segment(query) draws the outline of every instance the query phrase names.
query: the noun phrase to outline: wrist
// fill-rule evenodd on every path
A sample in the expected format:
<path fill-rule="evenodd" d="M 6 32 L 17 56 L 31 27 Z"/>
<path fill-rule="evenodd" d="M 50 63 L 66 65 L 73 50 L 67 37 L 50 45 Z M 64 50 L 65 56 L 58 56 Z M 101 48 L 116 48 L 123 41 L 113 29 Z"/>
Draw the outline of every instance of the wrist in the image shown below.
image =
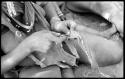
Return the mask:
<path fill-rule="evenodd" d="M 25 40 L 21 42 L 19 46 L 19 50 L 21 51 L 21 49 L 23 53 L 24 52 L 28 54 L 32 53 L 31 52 L 31 46 L 32 46 L 29 40 L 25 41 L 27 40 Z"/>
<path fill-rule="evenodd" d="M 1 68 L 2 74 L 6 72 L 14 67 L 25 58 L 31 53 L 31 52 L 28 46 L 27 47 L 27 42 L 26 44 L 24 40 L 23 42 L 22 42 L 12 51 L 6 55 L 1 58 Z"/>
<path fill-rule="evenodd" d="M 29 41 L 29 38 L 24 39 L 20 44 L 20 48 L 21 46 L 23 50 L 24 48 L 25 52 L 26 52 L 30 54 L 32 52 L 32 48 L 30 47 L 32 47 L 32 43 L 30 39 Z"/>

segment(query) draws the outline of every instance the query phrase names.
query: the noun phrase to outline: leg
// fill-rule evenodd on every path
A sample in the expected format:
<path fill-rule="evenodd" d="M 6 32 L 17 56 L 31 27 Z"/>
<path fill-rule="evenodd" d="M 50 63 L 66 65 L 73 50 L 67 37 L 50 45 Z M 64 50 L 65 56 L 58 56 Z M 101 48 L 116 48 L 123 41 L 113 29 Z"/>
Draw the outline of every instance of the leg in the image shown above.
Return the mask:
<path fill-rule="evenodd" d="M 99 65 L 100 66 L 104 66 L 111 65 L 119 63 L 122 58 L 123 54 L 123 49 L 117 44 L 118 43 L 111 40 L 108 40 L 104 38 L 97 36 L 85 33 L 83 33 L 81 34 L 85 36 L 83 37 L 87 37 L 86 38 L 87 43 L 89 47 L 90 48 L 91 48 L 93 54 L 94 52 L 95 58 L 96 60 Z"/>

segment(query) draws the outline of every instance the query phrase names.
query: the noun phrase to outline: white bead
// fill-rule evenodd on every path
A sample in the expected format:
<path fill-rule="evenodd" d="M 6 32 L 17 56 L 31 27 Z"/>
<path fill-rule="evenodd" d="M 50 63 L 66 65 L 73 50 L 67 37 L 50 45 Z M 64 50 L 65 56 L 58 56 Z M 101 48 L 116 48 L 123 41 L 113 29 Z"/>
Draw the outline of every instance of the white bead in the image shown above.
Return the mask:
<path fill-rule="evenodd" d="M 30 30 L 26 31 L 28 32 L 32 31 Z"/>
<path fill-rule="evenodd" d="M 15 36 L 21 37 L 23 35 L 18 31 L 17 30 L 15 34 L 17 35 Z"/>

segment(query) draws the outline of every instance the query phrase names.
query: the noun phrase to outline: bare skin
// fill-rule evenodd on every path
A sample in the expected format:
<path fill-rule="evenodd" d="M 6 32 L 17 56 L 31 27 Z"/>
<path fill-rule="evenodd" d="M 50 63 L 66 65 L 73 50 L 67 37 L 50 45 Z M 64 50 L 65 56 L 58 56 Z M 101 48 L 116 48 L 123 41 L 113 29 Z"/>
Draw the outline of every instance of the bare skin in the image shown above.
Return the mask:
<path fill-rule="evenodd" d="M 123 38 L 123 11 L 124 13 L 123 6 L 123 2 L 118 2 L 114 1 L 113 3 L 113 1 L 109 2 L 95 2 L 97 1 L 90 2 L 86 1 L 82 2 L 81 1 L 77 2 L 67 2 L 67 7 L 71 10 L 75 12 L 87 12 L 85 11 L 90 12 L 90 11 L 96 13 L 100 15 L 109 21 L 116 25 L 117 29 L 120 33 L 120 34 Z"/>
<path fill-rule="evenodd" d="M 100 36 L 95 35 L 88 32 L 84 31 L 85 29 L 86 28 L 81 28 L 84 26 L 79 26 L 81 29 L 78 28 L 77 31 L 79 31 L 82 37 L 84 37 L 86 41 L 86 43 L 90 48 L 92 51 L 92 53 L 94 53 L 96 60 L 100 67 L 101 66 L 106 66 L 116 64 L 120 62 L 122 58 L 123 52 L 123 44 L 119 45 L 119 43 L 115 41 L 111 40 L 109 40 Z"/>
<path fill-rule="evenodd" d="M 118 41 L 113 41 L 109 39 L 108 41 L 106 38 L 105 38 L 98 36 L 99 33 L 98 32 L 91 29 L 87 28 L 83 25 L 77 26 L 76 28 L 78 29 L 76 30 L 80 32 L 82 36 L 86 37 L 86 39 L 88 42 L 88 44 L 92 50 L 95 55 L 97 61 L 100 67 L 101 66 L 105 66 L 112 65 L 118 63 L 119 63 L 122 58 L 123 52 L 123 45 L 122 43 L 119 45 Z M 89 13 L 91 9 L 92 12 L 94 12 L 100 15 L 106 19 L 108 19 L 102 14 L 106 12 L 112 13 L 112 15 L 112 17 L 108 17 L 111 19 L 109 21 L 115 24 L 116 24 L 117 29 L 120 33 L 121 36 L 124 36 L 122 35 L 123 31 L 123 24 L 122 9 L 120 12 L 118 8 L 117 9 L 114 3 L 111 3 L 111 5 L 110 4 L 110 2 L 104 2 L 106 3 L 100 2 L 89 2 L 85 1 L 87 2 L 67 2 L 67 7 L 71 10 L 75 12 L 80 12 L 89 11 Z M 108 5 L 109 5 L 111 6 L 109 8 Z M 107 5 L 107 6 L 105 6 L 103 5 Z M 96 6 L 101 6 L 99 7 Z M 89 10 L 87 10 L 88 8 Z M 111 12 L 115 12 L 113 13 Z"/>
<path fill-rule="evenodd" d="M 100 66 L 105 66 L 108 65 L 106 66 L 119 63 L 121 61 L 123 53 L 123 49 L 118 45 L 119 44 L 113 41 L 109 40 L 107 40 L 107 39 L 96 36 L 92 35 L 94 36 L 89 35 L 91 36 L 87 35 L 89 36 L 85 38 L 88 39 L 89 43 L 88 41 L 88 45 L 90 45 L 90 48 L 95 52 L 93 52 L 95 55 L 97 61 Z M 93 36 L 93 41 L 92 39 Z"/>
<path fill-rule="evenodd" d="M 10 31 L 7 32 L 2 35 L 1 36 L 1 46 L 5 54 L 6 53 L 7 54 L 14 50 L 20 43 L 16 38 L 14 34 Z M 22 61 L 21 61 L 20 65 L 23 66 L 31 66 L 35 64 L 34 61 L 33 61 L 28 57 L 27 57 Z M 28 61 L 28 65 L 27 63 Z"/>
<path fill-rule="evenodd" d="M 37 32 L 33 34 L 24 40 L 24 41 L 20 43 L 18 47 L 17 47 L 9 53 L 1 58 L 1 70 L 2 74 L 6 72 L 17 65 L 20 62 L 34 51 L 38 51 L 44 53 L 46 53 L 48 50 L 52 42 L 57 41 L 55 42 L 60 42 L 65 39 L 65 37 L 61 37 L 60 41 L 57 37 L 53 36 L 55 35 L 59 35 L 55 33 L 52 34 L 48 31 L 39 31 L 41 32 Z M 2 47 L 4 47 L 5 44 L 4 43 Z M 50 38 L 53 38 L 51 41 Z M 43 44 L 45 45 L 43 48 Z M 19 54 L 20 53 L 22 54 Z"/>
<path fill-rule="evenodd" d="M 116 48 L 116 51 L 115 51 L 115 56 L 114 53 L 110 53 L 111 57 L 108 57 L 106 55 L 109 54 L 108 52 L 110 52 L 110 51 L 112 52 L 112 50 L 109 50 L 108 48 L 106 54 L 105 54 L 105 52 L 103 52 L 104 56 L 103 57 L 104 57 L 104 59 L 101 57 L 102 56 L 102 54 L 98 53 L 99 52 L 105 51 L 106 49 L 105 50 L 100 50 L 101 48 L 106 48 L 107 46 L 105 46 L 105 43 L 104 44 L 102 42 L 100 43 L 99 44 L 98 43 L 96 44 L 94 43 L 95 41 L 91 41 L 91 38 L 90 37 L 91 37 L 91 35 L 87 35 L 88 37 L 87 37 L 88 40 L 90 40 L 90 47 L 91 47 L 91 44 L 94 44 L 92 45 L 92 49 L 93 51 L 99 51 L 97 52 L 97 60 L 100 60 L 100 61 L 98 61 L 99 64 L 102 64 L 100 66 L 109 65 L 109 63 L 113 61 L 113 63 L 117 63 L 120 60 L 121 56 L 123 54 L 119 53 L 119 51 L 122 51 L 119 47 L 116 46 L 116 47 L 113 48 Z M 38 43 L 36 44 L 35 48 L 33 46 L 34 50 L 39 50 L 39 51 L 42 51 L 40 50 L 42 48 L 36 47 L 40 45 Z M 108 46 L 111 45 L 111 47 L 113 47 L 113 45 L 115 46 L 115 45 L 118 45 L 114 43 L 110 43 L 111 41 L 107 42 L 107 44 Z M 108 41 L 100 38 L 102 38 L 94 37 L 96 41 L 98 39 L 101 39 L 97 41 Z M 6 47 L 5 48 L 6 50 L 9 51 L 10 49 L 14 49 L 15 46 L 16 46 L 16 44 L 14 46 L 11 47 L 11 46 L 6 49 Z M 105 64 L 107 60 L 111 60 L 108 62 L 108 64 Z M 97 47 L 97 49 L 94 49 L 93 47 L 96 46 Z M 101 44 L 101 45 L 104 45 L 104 46 L 103 46 L 100 48 L 100 46 L 99 46 Z M 107 57 L 107 60 L 105 60 L 106 57 Z M 46 51 L 43 51 L 43 52 L 46 52 Z M 114 60 L 117 60 L 114 62 Z M 45 50 L 47 50 L 46 48 Z M 17 44 L 19 44 L 17 43 Z M 112 44 L 114 44 L 112 45 Z M 110 58 L 108 59 L 108 58 Z M 39 39 L 38 39 L 39 40 Z M 14 43 L 14 42 L 13 43 Z M 48 44 L 49 45 L 49 44 Z M 7 45 L 8 46 L 8 45 Z M 99 55 L 98 55 L 99 54 Z M 112 55 L 113 55 L 113 56 Z M 99 57 L 98 57 L 99 56 Z M 101 60 L 100 59 L 101 59 Z M 103 63 L 102 63 L 103 62 Z M 112 64 L 112 63 L 111 63 Z"/>
<path fill-rule="evenodd" d="M 61 71 L 60 70 L 58 66 L 51 66 L 53 67 L 50 66 L 45 68 L 41 69 L 42 68 L 37 66 L 36 68 L 34 65 L 35 64 L 32 60 L 31 62 L 31 59 L 25 58 L 26 59 L 22 61 L 22 65 L 27 66 L 33 66 L 28 68 L 29 69 L 25 69 L 22 71 L 21 72 L 19 75 L 21 76 L 18 76 L 23 78 L 24 77 L 30 77 L 31 79 L 31 76 L 36 78 L 36 77 L 40 78 L 39 77 L 41 78 L 48 77 L 46 78 L 51 77 L 61 77 Z M 6 33 L 2 35 L 2 40 L 1 38 L 2 46 L 3 50 L 4 48 L 4 52 L 5 50 L 7 54 L 12 52 L 9 51 L 13 51 L 18 44 L 19 46 L 19 42 L 18 41 L 14 39 L 14 37 L 13 33 L 9 31 L 9 32 Z M 64 69 L 62 73 L 65 75 L 62 75 L 62 77 L 73 77 L 73 71 L 72 73 L 71 69 Z M 46 71 L 48 72 L 45 71 L 44 73 L 43 69 L 45 70 L 46 69 L 50 69 Z M 56 74 L 52 74 L 52 71 L 53 72 L 56 72 Z M 50 74 L 51 72 L 51 75 L 48 76 L 49 72 Z M 30 62 L 28 65 L 27 62 Z M 68 74 L 64 74 L 66 73 L 68 73 Z M 35 71 L 38 70 L 40 71 Z M 15 43 L 16 42 L 18 43 Z M 10 45 L 12 46 L 9 46 Z"/>
<path fill-rule="evenodd" d="M 88 40 L 89 41 L 88 44 L 92 49 L 94 52 L 96 57 L 96 59 L 100 66 L 112 65 L 112 64 L 118 63 L 121 60 L 121 57 L 122 57 L 122 52 L 123 51 L 122 48 L 119 47 L 117 44 L 118 44 L 110 40 L 107 40 L 107 39 L 98 36 L 96 36 L 82 32 L 80 32 L 83 33 L 84 36 L 86 36 L 86 40 Z M 4 48 L 5 51 L 9 51 L 12 50 L 14 48 L 14 44 L 17 44 L 13 42 L 12 46 L 13 45 L 13 47 L 10 46 L 9 48 L 9 43 L 12 43 L 12 42 L 9 42 L 8 45 L 5 44 L 2 45 L 2 48 Z M 3 42 L 2 43 L 6 43 L 9 40 L 10 41 L 9 39 L 10 37 L 8 38 L 8 40 L 2 40 Z M 109 47 L 115 48 L 115 50 L 112 50 L 112 49 L 107 48 L 108 45 Z M 11 39 L 11 41 L 13 41 L 14 39 Z M 9 36 L 11 35 L 11 32 L 9 33 L 10 34 Z M 93 40 L 90 39 L 93 37 Z M 95 48 L 95 46 L 97 47 Z M 104 54 L 103 56 L 102 54 Z M 8 47 L 5 47 L 8 46 Z M 5 41 L 7 41 L 5 42 Z M 108 43 L 106 44 L 106 43 Z M 5 49 L 5 48 L 7 48 Z M 114 54 L 114 53 L 116 53 Z M 80 29 L 81 30 L 81 29 Z M 12 34 L 13 35 L 13 34 Z M 2 36 L 3 37 L 3 36 Z M 105 41 L 105 42 L 104 42 Z M 5 46 L 6 45 L 6 46 Z M 100 45 L 101 45 L 101 46 Z M 102 49 L 103 48 L 103 49 Z M 113 53 L 112 52 L 113 52 Z M 107 62 L 108 61 L 108 62 Z"/>
<path fill-rule="evenodd" d="M 34 62 L 27 58 L 27 56 L 31 53 L 29 53 L 31 50 L 38 51 L 42 51 L 42 53 L 48 52 L 46 51 L 50 48 L 48 48 L 50 45 L 50 43 L 46 41 L 48 41 L 52 41 L 50 40 L 46 40 L 49 39 L 51 37 L 51 39 L 54 40 L 56 40 L 56 42 L 61 42 L 59 41 L 55 38 L 54 39 L 52 35 L 52 38 L 51 35 L 47 35 L 45 36 L 50 36 L 45 39 L 44 38 L 44 42 L 41 42 L 43 44 L 40 44 L 41 39 L 37 38 L 37 36 L 39 37 L 40 37 L 42 36 L 38 36 L 39 35 L 41 34 L 38 33 L 34 35 L 34 34 L 31 36 L 32 42 L 37 41 L 39 41 L 39 43 L 33 43 L 31 46 L 33 45 L 34 46 L 30 48 L 32 49 L 27 49 L 23 43 L 22 42 L 20 46 L 20 41 L 18 41 L 13 33 L 9 31 L 9 32 L 6 33 L 2 35 L 2 41 L 1 39 L 2 45 L 2 47 L 3 51 L 8 55 L 3 56 L 2 59 L 2 66 L 1 70 L 3 74 L 4 73 L 10 69 L 14 67 L 18 64 L 23 60 L 24 60 L 24 64 L 23 62 L 22 65 L 26 66 L 26 61 L 29 62 L 30 62 L 28 66 L 34 65 Z M 51 10 L 53 11 L 53 14 L 48 16 L 50 17 L 50 19 L 55 16 L 56 16 L 58 15 L 54 12 L 56 11 Z M 63 25 L 62 25 L 64 22 L 62 24 L 60 20 L 59 26 L 61 25 L 65 27 L 66 25 L 67 24 Z M 20 58 L 16 60 L 13 59 L 19 58 L 17 57 L 20 55 Z M 54 9 L 51 4 L 50 3 L 50 7 L 53 9 Z M 43 46 L 45 42 L 47 43 L 46 44 L 43 48 Z M 16 54 L 21 52 L 22 54 L 23 55 L 18 54 Z M 5 66 L 8 66 L 8 68 L 7 70 Z M 35 38 L 37 39 L 34 39 L 33 36 L 34 36 L 36 36 Z M 22 51 L 22 53 L 21 50 L 26 50 L 26 51 Z M 8 65 L 7 61 L 8 62 L 10 63 Z M 10 61 L 12 60 L 12 62 L 9 62 Z M 47 9 L 46 9 L 46 10 L 50 11 Z M 30 38 L 31 37 L 27 38 L 30 39 Z M 23 49 L 22 47 L 23 45 Z M 26 53 L 24 52 L 28 52 Z M 15 54 L 17 55 L 14 55 Z M 6 61 L 3 61 L 4 60 Z"/>

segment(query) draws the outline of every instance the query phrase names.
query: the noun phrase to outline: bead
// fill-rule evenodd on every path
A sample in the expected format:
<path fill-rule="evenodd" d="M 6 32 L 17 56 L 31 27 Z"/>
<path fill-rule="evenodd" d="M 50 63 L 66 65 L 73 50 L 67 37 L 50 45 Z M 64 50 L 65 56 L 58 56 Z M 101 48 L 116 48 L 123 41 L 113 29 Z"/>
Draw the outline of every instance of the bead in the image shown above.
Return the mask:
<path fill-rule="evenodd" d="M 30 32 L 31 30 L 30 29 L 26 32 Z"/>
<path fill-rule="evenodd" d="M 65 63 L 67 61 L 63 60 L 62 62 Z"/>
<path fill-rule="evenodd" d="M 16 27 L 19 27 L 17 24 Z"/>
<path fill-rule="evenodd" d="M 22 36 L 21 32 L 17 31 L 15 32 L 16 36 L 21 37 Z"/>

